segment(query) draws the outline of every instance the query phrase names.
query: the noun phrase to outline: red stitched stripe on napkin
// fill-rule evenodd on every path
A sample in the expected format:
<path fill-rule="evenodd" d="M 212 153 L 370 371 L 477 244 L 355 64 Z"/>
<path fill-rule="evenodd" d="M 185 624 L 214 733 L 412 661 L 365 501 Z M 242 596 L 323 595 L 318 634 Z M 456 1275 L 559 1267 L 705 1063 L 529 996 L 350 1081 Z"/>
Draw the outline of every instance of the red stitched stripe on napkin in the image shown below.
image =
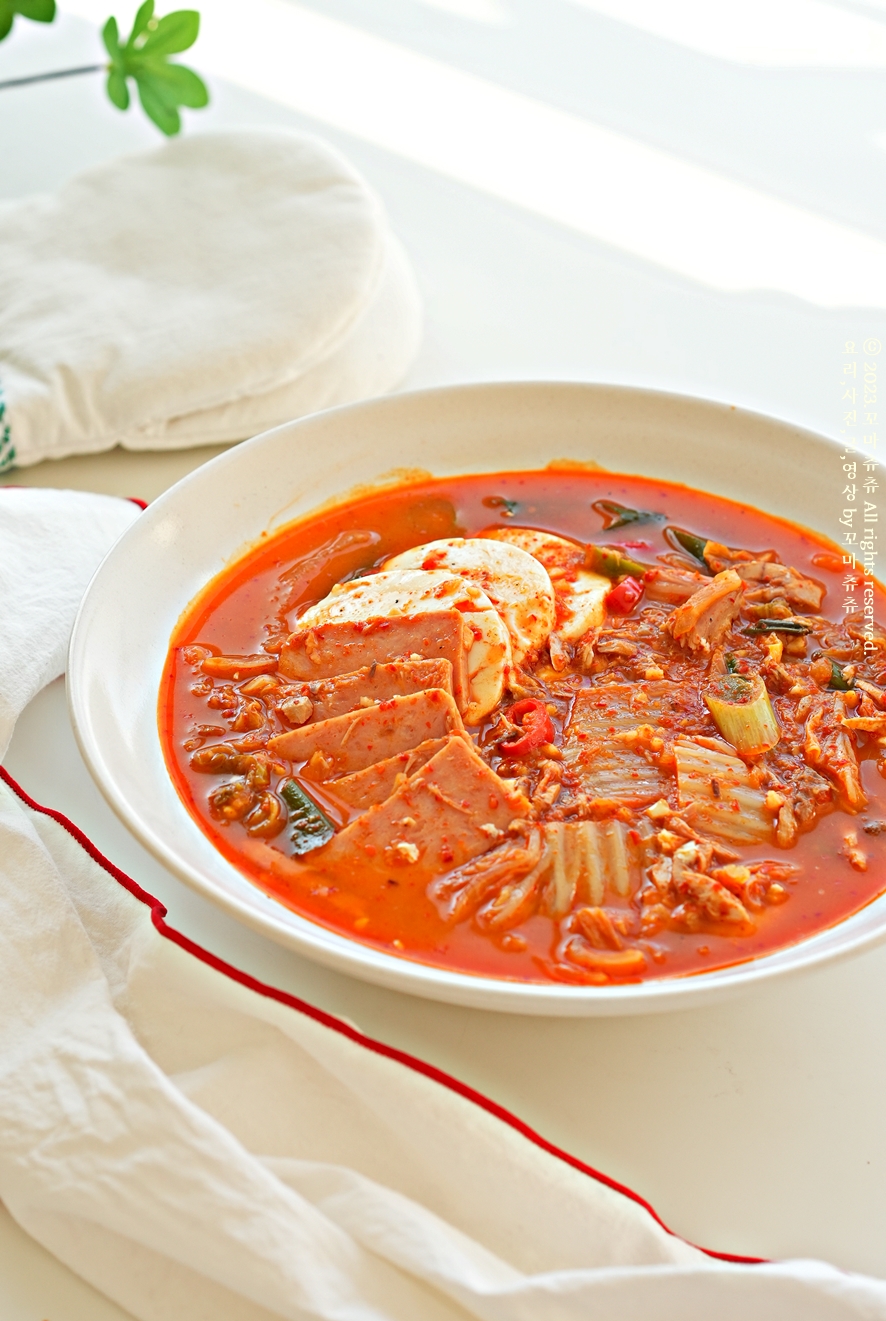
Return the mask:
<path fill-rule="evenodd" d="M 0 765 L 0 777 L 29 808 L 54 820 L 69 833 L 88 855 L 132 895 L 151 909 L 152 922 L 159 934 L 217 971 L 255 992 L 282 1003 L 345 1036 L 353 1042 L 416 1071 L 474 1103 L 514 1129 L 538 1147 L 639 1205 L 672 1237 L 682 1237 L 668 1227 L 650 1204 L 642 1196 L 550 1142 L 501 1105 L 437 1067 L 405 1052 L 369 1037 L 325 1011 L 295 996 L 264 983 L 221 959 L 166 923 L 166 907 L 108 859 L 100 851 L 77 826 L 61 813 L 38 803 Z M 768 1259 L 721 1252 L 690 1244 L 712 1258 L 736 1264 L 765 1264 Z"/>

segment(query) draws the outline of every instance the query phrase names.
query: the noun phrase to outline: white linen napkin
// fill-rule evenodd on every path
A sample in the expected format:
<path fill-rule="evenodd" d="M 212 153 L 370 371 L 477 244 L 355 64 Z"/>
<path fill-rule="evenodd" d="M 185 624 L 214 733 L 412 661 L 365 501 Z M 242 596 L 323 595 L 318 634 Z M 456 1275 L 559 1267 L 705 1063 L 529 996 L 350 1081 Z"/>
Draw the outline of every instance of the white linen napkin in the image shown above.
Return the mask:
<path fill-rule="evenodd" d="M 19 1224 L 78 1273 L 143 1321 L 468 1321 L 746 1321 L 750 1317 L 797 1321 L 886 1318 L 886 1283 L 806 1260 L 749 1266 L 716 1260 L 668 1233 L 640 1202 L 544 1144 L 512 1118 L 434 1069 L 364 1037 L 348 1025 L 223 966 L 166 925 L 163 908 L 98 855 L 72 825 L 0 782 L 0 1196 Z M 0 751 L 5 750 L 16 712 L 60 668 L 77 601 L 104 549 L 137 514 L 135 507 L 106 497 L 0 488 L 0 689 L 5 695 Z"/>
<path fill-rule="evenodd" d="M 164 448 L 238 440 L 310 411 L 385 392 L 402 378 L 417 352 L 422 318 L 412 270 L 375 194 L 337 150 L 303 133 L 263 129 L 194 134 L 93 168 L 74 177 L 57 192 L 0 204 L 0 468 L 113 447 Z"/>

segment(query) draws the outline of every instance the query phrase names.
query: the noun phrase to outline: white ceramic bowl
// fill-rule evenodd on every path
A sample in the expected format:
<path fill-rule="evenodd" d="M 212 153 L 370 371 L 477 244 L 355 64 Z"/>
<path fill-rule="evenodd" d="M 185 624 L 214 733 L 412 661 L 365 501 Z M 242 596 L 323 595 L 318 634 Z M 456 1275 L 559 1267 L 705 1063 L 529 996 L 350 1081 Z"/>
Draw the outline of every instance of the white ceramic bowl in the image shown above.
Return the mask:
<path fill-rule="evenodd" d="M 179 615 L 201 588 L 265 530 L 273 530 L 330 498 L 397 468 L 422 468 L 436 475 L 537 468 L 564 458 L 683 483 L 759 507 L 837 538 L 842 473 L 837 444 L 787 424 L 710 402 L 646 391 L 575 384 L 509 384 L 461 387 L 403 395 L 323 413 L 278 428 L 231 449 L 188 476 L 154 502 L 111 550 L 86 593 L 72 636 L 68 673 L 69 705 L 81 751 L 104 796 L 134 834 L 170 870 L 240 920 L 308 957 L 372 982 L 439 1000 L 514 1012 L 566 1015 L 616 1014 L 684 1008 L 869 947 L 886 938 L 886 895 L 846 921 L 797 945 L 726 970 L 623 986 L 589 987 L 516 982 L 463 974 L 391 956 L 317 926 L 267 897 L 221 856 L 185 810 L 166 772 L 158 733 L 157 696 L 169 639 Z"/>

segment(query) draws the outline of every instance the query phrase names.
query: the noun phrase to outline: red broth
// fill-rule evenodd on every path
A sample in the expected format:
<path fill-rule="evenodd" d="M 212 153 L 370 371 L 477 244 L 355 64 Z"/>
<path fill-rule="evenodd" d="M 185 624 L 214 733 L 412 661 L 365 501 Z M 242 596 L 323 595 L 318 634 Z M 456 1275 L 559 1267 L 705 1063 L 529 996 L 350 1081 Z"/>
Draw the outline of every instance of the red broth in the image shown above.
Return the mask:
<path fill-rule="evenodd" d="M 276 656 L 299 612 L 323 598 L 336 583 L 379 567 L 388 557 L 419 544 L 446 537 L 473 537 L 494 527 L 519 526 L 543 530 L 582 544 L 596 542 L 650 564 L 675 550 L 664 529 L 675 524 L 723 546 L 776 551 L 779 560 L 827 587 L 820 615 L 840 625 L 845 568 L 831 545 L 811 532 L 720 498 L 663 482 L 593 471 L 552 469 L 538 472 L 455 477 L 372 491 L 304 518 L 262 541 L 206 587 L 181 618 L 171 642 L 160 698 L 160 726 L 168 768 L 184 804 L 221 853 L 259 888 L 312 921 L 390 954 L 463 972 L 530 981 L 561 979 L 602 984 L 624 976 L 570 974 L 556 952 L 564 932 L 540 907 L 513 929 L 492 935 L 474 920 L 449 921 L 424 886 L 410 883 L 408 866 L 392 876 L 362 865 L 358 857 L 331 877 L 322 872 L 322 850 L 289 867 L 285 832 L 267 840 L 260 860 L 240 823 L 221 821 L 210 812 L 208 794 L 224 777 L 193 770 L 194 751 L 232 740 L 259 746 L 284 725 L 242 728 L 243 698 L 232 704 L 200 671 L 200 654 Z M 793 867 L 777 887 L 780 900 L 755 908 L 751 928 L 737 934 L 722 922 L 705 920 L 678 929 L 669 923 L 637 936 L 638 894 L 605 894 L 606 913 L 645 951 L 643 978 L 686 975 L 743 962 L 807 938 L 861 909 L 886 887 L 886 787 L 872 736 L 857 737 L 860 774 L 868 804 L 854 815 L 832 803 L 789 849 L 761 843 L 735 849 L 741 864 L 767 859 Z M 573 691 L 615 681 L 643 687 L 643 676 L 631 673 L 629 660 L 597 658 L 598 670 L 574 678 Z M 606 531 L 606 518 L 592 506 L 603 500 L 664 515 L 666 520 L 633 523 Z M 874 685 L 886 674 L 886 651 L 878 647 L 864 671 Z M 489 753 L 491 720 L 469 731 L 485 756 Z M 555 743 L 561 742 L 570 714 L 561 700 L 554 715 Z M 314 785 L 314 797 L 336 818 L 336 799 Z M 709 736 L 718 733 L 699 703 L 694 718 Z M 791 662 L 797 672 L 812 665 L 813 645 Z M 875 586 L 875 614 L 886 618 L 883 590 Z M 278 853 L 282 865 L 267 866 L 268 848 Z M 235 707 L 241 711 L 241 729 L 231 730 Z M 853 857 L 847 834 L 853 830 L 858 843 Z"/>

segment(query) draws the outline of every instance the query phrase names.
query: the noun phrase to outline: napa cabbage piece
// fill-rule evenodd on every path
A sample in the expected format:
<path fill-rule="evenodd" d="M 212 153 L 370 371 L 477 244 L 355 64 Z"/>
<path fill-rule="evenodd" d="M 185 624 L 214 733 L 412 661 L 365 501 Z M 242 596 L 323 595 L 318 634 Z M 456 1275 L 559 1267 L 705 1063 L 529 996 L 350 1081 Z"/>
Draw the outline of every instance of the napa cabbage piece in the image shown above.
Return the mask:
<path fill-rule="evenodd" d="M 644 685 L 642 694 L 647 700 L 641 705 L 635 702 L 638 690 L 627 684 L 608 684 L 582 690 L 576 696 L 562 748 L 564 765 L 578 780 L 584 793 L 597 799 L 609 800 L 632 807 L 649 804 L 666 795 L 672 778 L 656 764 L 652 750 L 656 737 L 640 737 L 654 730 L 673 684 L 650 682 Z"/>
<path fill-rule="evenodd" d="M 541 876 L 545 883 L 542 895 L 542 906 L 551 916 L 560 917 L 569 912 L 576 902 L 600 905 L 608 888 L 621 896 L 628 896 L 640 882 L 645 855 L 643 838 L 638 830 L 617 819 L 590 821 L 548 823 L 544 828 L 545 842 Z"/>
<path fill-rule="evenodd" d="M 681 808 L 692 808 L 692 823 L 696 829 L 709 832 L 738 844 L 772 843 L 774 836 L 774 821 L 772 812 L 767 807 L 767 794 L 755 785 L 751 772 L 740 758 L 702 745 L 692 740 L 675 741 L 674 748 L 679 803 Z"/>
<path fill-rule="evenodd" d="M 599 906 L 608 890 L 626 898 L 639 885 L 646 857 L 646 841 L 652 833 L 644 826 L 647 835 L 617 819 L 601 821 L 548 822 L 531 830 L 528 840 L 506 840 L 484 856 L 475 858 L 432 883 L 431 894 L 449 920 L 461 921 L 475 912 L 481 928 L 502 931 L 522 923 L 537 909 L 556 919 L 565 916 L 576 903 Z"/>

